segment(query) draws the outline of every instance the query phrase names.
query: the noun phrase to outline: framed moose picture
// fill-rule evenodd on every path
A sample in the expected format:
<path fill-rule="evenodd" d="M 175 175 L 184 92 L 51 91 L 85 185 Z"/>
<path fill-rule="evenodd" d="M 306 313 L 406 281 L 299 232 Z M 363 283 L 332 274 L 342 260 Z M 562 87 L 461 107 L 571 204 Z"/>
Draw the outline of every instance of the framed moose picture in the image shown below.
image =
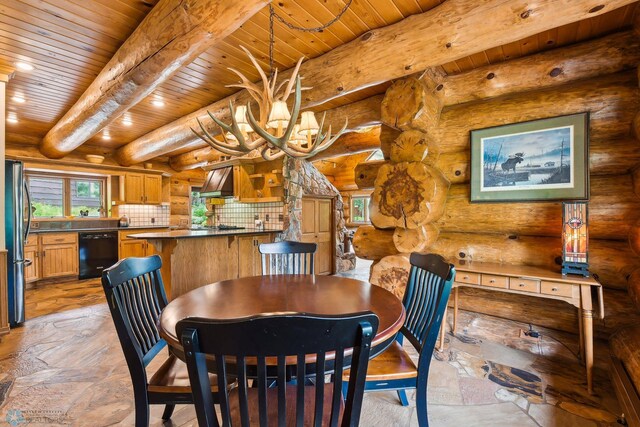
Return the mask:
<path fill-rule="evenodd" d="M 588 134 L 589 118 L 588 113 L 575 114 L 500 126 L 471 131 L 471 202 L 574 200 L 587 200 L 589 196 L 588 145 Z"/>

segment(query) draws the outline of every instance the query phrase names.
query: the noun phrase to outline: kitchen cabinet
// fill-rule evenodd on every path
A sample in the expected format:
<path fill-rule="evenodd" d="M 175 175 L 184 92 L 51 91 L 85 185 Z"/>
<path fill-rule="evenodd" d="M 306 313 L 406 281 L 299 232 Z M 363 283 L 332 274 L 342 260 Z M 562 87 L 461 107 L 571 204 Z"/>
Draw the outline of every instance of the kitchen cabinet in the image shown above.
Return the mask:
<path fill-rule="evenodd" d="M 145 240 L 139 239 L 129 239 L 128 236 L 132 234 L 167 231 L 166 229 L 158 228 L 152 229 L 139 229 L 123 231 L 119 231 L 119 259 L 122 259 L 130 257 L 144 257 L 158 254 L 153 245 L 152 245 Z"/>
<path fill-rule="evenodd" d="M 25 282 L 30 283 L 38 280 L 41 278 L 40 273 L 40 252 L 38 244 L 38 236 L 31 235 L 29 239 L 24 248 L 24 256 L 25 260 L 31 260 L 31 264 L 27 266 L 25 263 Z"/>
<path fill-rule="evenodd" d="M 139 173 L 127 173 L 124 177 L 124 202 L 130 204 L 160 204 L 162 201 L 162 177 L 159 175 L 155 175 Z"/>
<path fill-rule="evenodd" d="M 39 235 L 40 258 L 39 262 L 42 279 L 75 275 L 78 275 L 79 264 L 78 261 L 78 235 L 73 231 L 68 233 L 51 233 Z"/>
<path fill-rule="evenodd" d="M 261 261 L 261 255 L 259 251 L 259 245 L 263 243 L 268 243 L 272 242 L 273 236 L 272 234 L 263 234 L 259 235 L 238 236 L 238 277 L 244 277 L 260 275 L 262 274 Z"/>

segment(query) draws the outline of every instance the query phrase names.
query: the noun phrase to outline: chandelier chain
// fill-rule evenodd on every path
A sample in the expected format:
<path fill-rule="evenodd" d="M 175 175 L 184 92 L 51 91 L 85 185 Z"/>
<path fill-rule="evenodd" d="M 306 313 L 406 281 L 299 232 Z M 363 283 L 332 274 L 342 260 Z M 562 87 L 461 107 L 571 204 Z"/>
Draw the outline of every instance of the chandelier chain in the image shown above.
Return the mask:
<path fill-rule="evenodd" d="M 269 65 L 271 76 L 274 71 L 274 65 L 273 50 L 275 42 L 274 31 L 274 20 L 276 19 L 290 29 L 305 32 L 322 32 L 340 19 L 346 12 L 352 4 L 353 0 L 348 0 L 340 12 L 332 19 L 323 25 L 316 27 L 301 27 L 287 21 L 281 16 L 276 13 L 274 7 L 270 2 L 269 7 Z"/>

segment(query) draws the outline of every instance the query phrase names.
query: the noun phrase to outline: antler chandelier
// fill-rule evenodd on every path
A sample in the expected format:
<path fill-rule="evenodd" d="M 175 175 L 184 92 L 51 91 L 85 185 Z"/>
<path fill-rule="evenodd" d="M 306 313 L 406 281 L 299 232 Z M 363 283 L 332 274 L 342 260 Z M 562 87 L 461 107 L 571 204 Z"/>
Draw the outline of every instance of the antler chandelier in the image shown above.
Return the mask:
<path fill-rule="evenodd" d="M 309 88 L 301 86 L 301 78 L 298 74 L 303 58 L 299 59 L 290 78 L 284 80 L 277 85 L 278 70 L 273 68 L 273 46 L 274 42 L 273 19 L 275 18 L 290 28 L 303 31 L 322 31 L 340 18 L 351 4 L 350 0 L 336 18 L 321 27 L 311 28 L 303 28 L 292 25 L 276 14 L 270 5 L 270 40 L 269 59 L 272 72 L 269 78 L 255 58 L 245 47 L 240 46 L 249 58 L 261 77 L 262 86 L 252 82 L 239 71 L 233 68 L 228 68 L 241 79 L 240 83 L 226 86 L 245 89 L 258 105 L 259 115 L 257 120 L 252 110 L 251 102 L 235 107 L 232 101 L 228 102 L 231 115 L 231 123 L 227 124 L 214 116 L 211 112 L 207 111 L 210 118 L 220 129 L 221 139 L 217 139 L 207 128 L 200 119 L 196 119 L 202 132 L 190 129 L 213 148 L 227 155 L 240 156 L 254 152 L 258 153 L 266 160 L 272 160 L 286 155 L 294 158 L 307 159 L 328 148 L 342 135 L 347 126 L 347 119 L 341 130 L 333 135 L 331 125 L 324 131 L 325 112 L 319 125 L 312 111 L 300 112 L 301 104 L 301 91 Z M 291 113 L 286 102 L 293 90 L 294 98 Z"/>

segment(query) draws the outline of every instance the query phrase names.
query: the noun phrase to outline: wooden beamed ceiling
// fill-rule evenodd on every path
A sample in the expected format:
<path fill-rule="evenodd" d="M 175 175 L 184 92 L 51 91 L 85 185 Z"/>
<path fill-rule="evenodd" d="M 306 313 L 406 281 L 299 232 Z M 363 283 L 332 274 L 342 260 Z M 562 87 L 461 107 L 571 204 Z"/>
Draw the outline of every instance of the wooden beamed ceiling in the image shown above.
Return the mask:
<path fill-rule="evenodd" d="M 15 113 L 20 121 L 16 124 L 7 123 L 7 142 L 12 143 L 37 143 L 78 99 L 158 0 L 3 0 L 0 6 L 0 65 L 26 61 L 37 67 L 31 72 L 18 71 L 8 85 L 8 111 Z M 108 126 L 111 137 L 107 142 L 98 134 L 87 142 L 87 146 L 97 146 L 103 151 L 117 148 L 185 115 L 226 97 L 236 90 L 224 86 L 238 80 L 226 67 L 237 68 L 252 79 L 258 80 L 257 73 L 238 46 L 247 46 L 266 68 L 268 55 L 268 8 L 264 8 L 221 42 L 209 49 L 163 84 L 151 95 L 128 111 L 134 124 L 126 127 L 119 118 Z M 354 0 L 350 9 L 338 23 L 321 33 L 304 33 L 291 30 L 276 21 L 275 62 L 279 69 L 289 69 L 300 56 L 314 58 L 354 39 L 370 30 L 390 25 L 414 14 L 425 12 L 439 5 L 440 0 Z M 487 50 L 440 66 L 446 74 L 455 74 L 471 69 L 590 39 L 631 27 L 638 10 L 638 3 L 633 3 L 602 15 L 553 29 L 522 40 Z M 331 19 L 345 4 L 339 0 L 292 0 L 273 4 L 277 12 L 298 25 L 309 26 L 318 25 Z M 384 92 L 389 84 L 381 84 L 323 103 L 321 110 L 334 108 Z M 159 95 L 166 104 L 163 108 L 154 107 L 150 102 Z M 21 104 L 11 100 L 15 96 L 26 98 L 26 102 Z"/>

